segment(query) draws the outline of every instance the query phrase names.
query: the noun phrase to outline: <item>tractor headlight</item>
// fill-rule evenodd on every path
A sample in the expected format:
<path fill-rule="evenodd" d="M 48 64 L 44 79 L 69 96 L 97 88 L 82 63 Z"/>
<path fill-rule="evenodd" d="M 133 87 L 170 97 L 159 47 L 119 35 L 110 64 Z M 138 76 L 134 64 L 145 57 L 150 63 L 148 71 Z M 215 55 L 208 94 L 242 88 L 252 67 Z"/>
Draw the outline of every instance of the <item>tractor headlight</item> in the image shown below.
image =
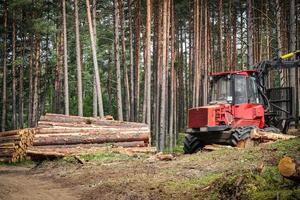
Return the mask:
<path fill-rule="evenodd" d="M 201 127 L 200 130 L 200 132 L 208 132 L 208 128 L 206 127 Z"/>

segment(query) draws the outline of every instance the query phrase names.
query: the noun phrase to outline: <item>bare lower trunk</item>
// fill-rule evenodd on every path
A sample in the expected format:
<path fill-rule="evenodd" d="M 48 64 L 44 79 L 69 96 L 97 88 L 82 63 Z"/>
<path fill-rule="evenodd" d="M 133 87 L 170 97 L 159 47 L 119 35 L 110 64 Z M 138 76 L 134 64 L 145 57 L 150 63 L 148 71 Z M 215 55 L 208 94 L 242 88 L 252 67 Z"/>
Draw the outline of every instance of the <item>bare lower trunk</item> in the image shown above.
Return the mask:
<path fill-rule="evenodd" d="M 102 117 L 104 116 L 103 106 L 102 97 L 101 85 L 99 73 L 98 63 L 97 58 L 96 45 L 96 41 L 94 36 L 94 32 L 93 25 L 92 21 L 90 8 L 90 4 L 89 0 L 86 0 L 87 11 L 87 15 L 89 27 L 90 39 L 91 39 L 92 53 L 94 68 L 96 82 L 97 94 L 99 106 L 99 116 Z"/>
<path fill-rule="evenodd" d="M 83 116 L 83 103 L 82 84 L 82 70 L 81 59 L 80 40 L 79 23 L 78 4 L 78 0 L 74 0 L 74 6 L 75 12 L 74 10 L 75 16 L 75 29 L 76 47 L 76 55 L 77 73 L 77 89 L 78 107 L 78 114 L 79 116 Z"/>
<path fill-rule="evenodd" d="M 12 36 L 12 74 L 13 78 L 12 83 L 12 95 L 13 103 L 12 101 L 13 113 L 12 119 L 13 123 L 13 129 L 16 129 L 17 127 L 17 119 L 16 102 L 16 85 L 17 81 L 16 76 L 16 24 L 15 15 L 15 11 L 13 11 L 13 20 L 12 29 L 13 27 Z"/>
<path fill-rule="evenodd" d="M 39 98 L 39 92 L 38 94 L 39 89 L 38 87 L 40 75 L 40 35 L 37 34 L 35 38 L 35 57 L 34 62 L 35 68 L 34 85 L 33 105 L 32 120 L 32 126 L 35 126 L 37 123 L 38 118 Z"/>
<path fill-rule="evenodd" d="M 68 77 L 68 59 L 67 42 L 67 33 L 66 16 L 66 4 L 65 6 L 66 0 L 64 0 L 62 1 L 63 9 L 63 31 L 64 49 L 64 91 L 65 109 L 65 114 L 68 115 L 69 115 L 69 94 Z"/>
<path fill-rule="evenodd" d="M 114 28 L 114 51 L 115 65 L 117 74 L 117 99 L 118 115 L 118 119 L 121 121 L 123 121 L 123 114 L 122 103 L 121 84 L 121 72 L 120 68 L 119 51 L 119 11 L 118 0 L 114 0 L 114 17 L 115 21 Z"/>
<path fill-rule="evenodd" d="M 6 91 L 7 77 L 7 63 L 6 65 L 7 59 L 7 21 L 7 3 L 8 2 L 4 1 L 4 34 L 3 55 L 3 83 L 2 100 L 2 112 L 1 127 L 1 131 L 5 131 L 6 125 L 6 107 L 7 95 Z"/>

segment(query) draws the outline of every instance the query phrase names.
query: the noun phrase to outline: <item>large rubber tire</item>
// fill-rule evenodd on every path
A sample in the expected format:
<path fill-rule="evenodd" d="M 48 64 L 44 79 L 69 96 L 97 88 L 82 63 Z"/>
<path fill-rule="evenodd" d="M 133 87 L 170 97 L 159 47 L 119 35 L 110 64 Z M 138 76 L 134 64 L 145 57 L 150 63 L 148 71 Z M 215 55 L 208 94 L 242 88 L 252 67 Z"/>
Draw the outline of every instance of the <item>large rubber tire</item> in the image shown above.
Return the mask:
<path fill-rule="evenodd" d="M 183 149 L 185 154 L 192 154 L 197 152 L 202 149 L 203 145 L 199 139 L 199 138 L 196 137 L 192 135 L 188 134 L 185 138 L 184 145 Z"/>

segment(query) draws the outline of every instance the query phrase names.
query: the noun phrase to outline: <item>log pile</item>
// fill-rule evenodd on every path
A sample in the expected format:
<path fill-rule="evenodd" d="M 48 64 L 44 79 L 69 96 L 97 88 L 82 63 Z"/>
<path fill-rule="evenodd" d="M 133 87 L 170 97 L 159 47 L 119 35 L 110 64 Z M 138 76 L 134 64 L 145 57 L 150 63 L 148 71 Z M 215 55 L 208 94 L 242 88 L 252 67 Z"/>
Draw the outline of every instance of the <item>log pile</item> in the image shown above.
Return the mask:
<path fill-rule="evenodd" d="M 86 152 L 96 151 L 104 148 L 108 146 L 119 147 L 148 147 L 150 142 L 150 132 L 147 124 L 131 122 L 123 122 L 111 120 L 97 118 L 73 116 L 68 116 L 57 114 L 48 114 L 42 116 L 38 124 L 32 147 L 27 150 L 27 153 L 33 158 L 38 158 L 43 156 L 48 157 L 59 157 L 72 154 L 79 154 Z"/>
<path fill-rule="evenodd" d="M 33 129 L 23 129 L 19 130 L 16 130 L 4 132 L 0 132 L 0 161 L 3 162 L 9 162 L 9 163 L 13 162 L 17 162 L 23 160 L 25 157 L 27 148 L 33 144 L 35 130 Z"/>

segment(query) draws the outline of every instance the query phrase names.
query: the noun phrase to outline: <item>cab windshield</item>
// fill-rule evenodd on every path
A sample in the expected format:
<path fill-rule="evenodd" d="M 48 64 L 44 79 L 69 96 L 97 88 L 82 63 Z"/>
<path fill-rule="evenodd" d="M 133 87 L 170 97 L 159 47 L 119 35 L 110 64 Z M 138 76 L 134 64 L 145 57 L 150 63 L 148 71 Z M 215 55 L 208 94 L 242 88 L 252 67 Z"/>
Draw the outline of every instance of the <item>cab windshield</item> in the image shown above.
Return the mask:
<path fill-rule="evenodd" d="M 226 102 L 231 103 L 232 101 L 231 79 L 226 76 L 225 76 L 224 77 L 220 77 L 215 79 L 211 82 L 211 98 L 210 102 L 212 103 L 221 102 Z"/>
<path fill-rule="evenodd" d="M 261 101 L 260 96 L 258 92 L 256 82 L 254 77 L 241 75 L 228 75 L 230 76 L 225 76 L 213 77 L 213 78 L 210 84 L 211 85 L 211 89 L 210 104 L 222 103 L 223 102 L 233 104 L 231 103 L 238 104 L 244 104 L 248 103 L 255 104 L 259 104 Z"/>

